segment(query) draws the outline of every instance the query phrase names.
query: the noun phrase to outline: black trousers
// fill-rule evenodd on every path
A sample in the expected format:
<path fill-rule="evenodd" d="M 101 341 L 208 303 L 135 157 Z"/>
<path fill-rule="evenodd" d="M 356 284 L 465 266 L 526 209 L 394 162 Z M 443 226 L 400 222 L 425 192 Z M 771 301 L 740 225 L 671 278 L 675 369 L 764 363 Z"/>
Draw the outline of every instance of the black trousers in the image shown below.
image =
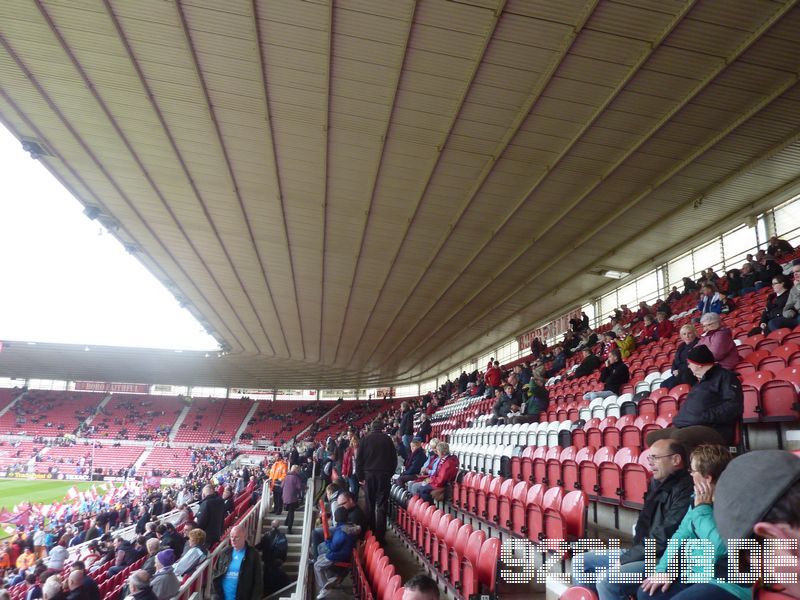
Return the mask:
<path fill-rule="evenodd" d="M 287 511 L 287 515 L 284 524 L 290 534 L 293 526 L 294 520 L 295 511 L 299 505 L 299 501 L 285 504 Z"/>
<path fill-rule="evenodd" d="M 379 541 L 383 541 L 385 534 L 389 495 L 391 487 L 391 478 L 394 473 L 387 471 L 365 471 L 365 501 L 367 521 L 368 527 Z"/>
<path fill-rule="evenodd" d="M 274 507 L 274 513 L 278 515 L 282 513 L 283 508 L 282 491 L 282 486 L 276 482 L 272 491 Z"/>

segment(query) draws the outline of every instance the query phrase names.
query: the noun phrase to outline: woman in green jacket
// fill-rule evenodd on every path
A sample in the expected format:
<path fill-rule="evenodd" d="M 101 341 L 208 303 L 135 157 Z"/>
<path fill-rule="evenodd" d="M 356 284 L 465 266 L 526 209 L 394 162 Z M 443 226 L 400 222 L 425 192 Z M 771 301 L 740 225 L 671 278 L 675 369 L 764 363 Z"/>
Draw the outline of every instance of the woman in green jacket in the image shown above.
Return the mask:
<path fill-rule="evenodd" d="M 696 557 L 689 572 L 681 568 L 681 562 L 686 563 L 682 546 L 691 540 L 704 540 L 713 547 L 713 564 L 725 564 L 727 556 L 726 542 L 721 538 L 713 517 L 713 496 L 716 482 L 732 457 L 727 448 L 719 445 L 702 445 L 695 448 L 690 457 L 691 473 L 694 483 L 694 504 L 689 509 L 675 534 L 670 538 L 667 548 L 656 566 L 656 574 L 644 580 L 637 594 L 637 600 L 665 600 L 669 598 L 675 600 L 749 600 L 751 596 L 750 586 L 742 586 L 721 581 L 715 578 L 713 573 L 706 573 L 701 563 L 703 552 L 699 545 L 693 548 L 692 556 Z M 707 582 L 690 583 L 686 580 L 694 579 Z"/>

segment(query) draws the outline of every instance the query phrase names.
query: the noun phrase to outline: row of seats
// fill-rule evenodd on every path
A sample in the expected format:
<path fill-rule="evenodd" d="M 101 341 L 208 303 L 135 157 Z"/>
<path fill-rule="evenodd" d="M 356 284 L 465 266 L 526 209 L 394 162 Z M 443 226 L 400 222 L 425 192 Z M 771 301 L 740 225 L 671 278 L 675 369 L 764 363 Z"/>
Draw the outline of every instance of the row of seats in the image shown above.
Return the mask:
<path fill-rule="evenodd" d="M 586 514 L 588 506 L 588 495 L 580 490 L 567 490 L 559 486 L 547 487 L 547 483 L 537 483 L 532 485 L 525 481 L 472 473 L 466 473 L 461 482 L 453 485 L 452 502 L 455 507 L 482 521 L 506 533 L 538 543 L 545 539 L 572 541 L 584 537 L 586 532 Z"/>
<path fill-rule="evenodd" d="M 23 394 L 9 410 L 0 417 L 0 433 L 17 435 L 24 434 L 34 436 L 57 437 L 73 433 L 81 422 L 93 413 L 96 407 L 105 397 L 104 393 L 37 390 L 29 390 Z"/>
<path fill-rule="evenodd" d="M 211 439 L 220 440 L 220 443 L 230 443 L 252 406 L 252 401 L 240 399 L 203 398 L 205 399 L 193 399 L 190 409 L 180 426 L 174 438 L 178 442 L 206 443 Z"/>
<path fill-rule="evenodd" d="M 402 600 L 405 591 L 400 575 L 395 573 L 395 568 L 370 530 L 366 535 L 364 542 L 354 549 L 353 560 L 353 583 L 358 597 L 362 600 Z"/>
<path fill-rule="evenodd" d="M 406 508 L 401 505 L 396 506 L 396 530 L 401 539 L 418 555 L 428 568 L 447 588 L 457 598 L 466 600 L 477 594 L 494 594 L 497 586 L 497 573 L 501 543 L 499 537 L 487 537 L 485 531 L 473 529 L 471 525 L 463 522 L 433 505 L 415 497 L 408 500 Z"/>
<path fill-rule="evenodd" d="M 634 447 L 590 446 L 579 448 L 575 446 L 566 447 L 537 448 L 530 452 L 526 449 L 521 456 L 510 458 L 510 480 L 559 487 L 567 491 L 580 490 L 586 492 L 590 500 L 633 508 L 640 508 L 652 473 L 648 462 L 649 450 Z M 472 474 L 473 480 L 480 475 Z"/>

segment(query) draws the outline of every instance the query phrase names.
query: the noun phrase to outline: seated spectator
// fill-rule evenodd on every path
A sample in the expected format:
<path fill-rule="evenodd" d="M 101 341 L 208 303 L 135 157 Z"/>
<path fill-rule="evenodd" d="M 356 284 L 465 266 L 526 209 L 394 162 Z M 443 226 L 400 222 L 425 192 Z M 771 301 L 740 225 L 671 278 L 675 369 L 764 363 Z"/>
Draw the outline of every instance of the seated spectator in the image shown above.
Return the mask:
<path fill-rule="evenodd" d="M 732 297 L 736 297 L 741 295 L 742 284 L 741 277 L 741 271 L 738 269 L 731 269 L 726 272 L 727 290 L 728 294 Z"/>
<path fill-rule="evenodd" d="M 193 528 L 188 535 L 188 544 L 183 554 L 173 568 L 174 572 L 177 577 L 182 577 L 193 572 L 207 557 L 207 551 L 205 547 L 206 537 L 205 532 L 199 528 Z"/>
<path fill-rule="evenodd" d="M 67 546 L 69 542 L 68 536 L 64 535 L 59 540 L 58 544 L 52 548 L 48 554 L 47 561 L 47 567 L 54 570 L 59 571 L 63 568 L 65 562 L 68 556 Z"/>
<path fill-rule="evenodd" d="M 524 398 L 523 404 L 521 407 L 521 414 L 512 418 L 510 423 L 523 423 L 538 422 L 540 413 L 547 408 L 549 400 L 549 392 L 544 386 L 545 382 L 543 378 L 535 375 L 523 389 L 522 394 Z"/>
<path fill-rule="evenodd" d="M 776 261 L 774 256 L 765 253 L 759 260 L 760 269 L 757 273 L 757 280 L 755 286 L 757 290 L 771 285 L 772 279 L 775 276 L 783 273 L 783 267 Z"/>
<path fill-rule="evenodd" d="M 770 320 L 768 326 L 771 331 L 782 328 L 793 328 L 800 324 L 800 259 L 795 259 L 792 263 L 792 270 L 794 286 L 790 290 L 781 316 Z"/>
<path fill-rule="evenodd" d="M 622 360 L 620 349 L 612 349 L 609 353 L 606 364 L 601 370 L 600 377 L 600 381 L 604 383 L 604 391 L 586 392 L 583 397 L 586 400 L 592 400 L 596 398 L 605 398 L 614 395 L 619 395 L 622 386 L 629 381 L 629 371 L 627 366 Z"/>
<path fill-rule="evenodd" d="M 721 311 L 721 303 L 718 291 L 713 283 L 707 283 L 702 286 L 697 308 L 701 315 L 709 312 L 720 313 Z"/>
<path fill-rule="evenodd" d="M 644 325 L 639 334 L 637 342 L 638 345 L 645 345 L 658 340 L 658 330 L 652 315 L 648 314 L 644 318 Z"/>
<path fill-rule="evenodd" d="M 688 277 L 683 277 L 682 280 L 684 287 L 683 294 L 684 296 L 699 290 L 698 284 Z"/>
<path fill-rule="evenodd" d="M 426 460 L 426 455 L 425 451 L 422 447 L 422 438 L 416 437 L 411 440 L 411 452 L 404 462 L 403 470 L 396 480 L 398 484 L 404 486 L 408 482 L 416 479 L 419 475 L 420 471 Z"/>
<path fill-rule="evenodd" d="M 685 384 L 694 385 L 697 381 L 688 364 L 688 353 L 699 341 L 695 327 L 691 324 L 686 324 L 680 328 L 680 334 L 681 342 L 676 349 L 671 368 L 672 375 L 663 381 L 660 387 L 669 389 L 681 384 Z"/>
<path fill-rule="evenodd" d="M 642 321 L 646 315 L 652 315 L 652 311 L 650 305 L 649 307 L 645 301 L 640 301 L 638 309 L 634 315 L 634 318 L 632 322 L 636 323 Z"/>
<path fill-rule="evenodd" d="M 767 248 L 767 254 L 771 255 L 777 258 L 791 254 L 795 251 L 792 246 L 788 241 L 778 238 L 778 236 L 772 236 L 769 241 L 769 244 Z"/>
<path fill-rule="evenodd" d="M 762 313 L 759 326 L 750 331 L 750 335 L 761 333 L 768 333 L 772 331 L 769 327 L 770 320 L 782 317 L 783 310 L 786 304 L 792 284 L 790 279 L 786 276 L 782 274 L 772 277 L 772 286 L 773 292 L 768 296 L 765 308 Z"/>
<path fill-rule="evenodd" d="M 334 515 L 339 525 L 333 528 L 330 540 L 327 545 L 327 552 L 323 555 L 318 556 L 313 565 L 318 592 L 317 598 L 325 598 L 331 595 L 331 586 L 339 580 L 339 576 L 331 573 L 336 562 L 349 562 L 360 531 L 359 527 L 347 522 L 347 512 L 345 508 L 339 507 Z"/>
<path fill-rule="evenodd" d="M 787 582 L 780 585 L 758 585 L 752 592 L 752 599 L 757 600 L 800 599 L 800 564 L 797 559 L 797 541 L 800 537 L 800 458 L 791 453 L 779 450 L 749 451 L 733 460 L 720 477 L 715 489 L 714 500 L 714 516 L 720 536 L 725 540 L 750 538 L 780 540 L 795 548 L 780 552 L 784 561 L 790 560 L 774 570 Z"/>
<path fill-rule="evenodd" d="M 719 294 L 721 310 L 721 314 L 728 314 L 736 308 L 736 304 L 729 296 L 726 292 L 720 290 L 718 293 Z"/>
<path fill-rule="evenodd" d="M 700 324 L 703 328 L 703 333 L 697 345 L 703 346 L 707 346 L 711 351 L 716 362 L 726 369 L 733 369 L 740 359 L 737 348 L 732 338 L 731 329 L 721 327 L 721 318 L 719 314 L 715 313 L 705 313 L 700 320 Z"/>
<path fill-rule="evenodd" d="M 568 378 L 576 378 L 583 377 L 592 373 L 602 366 L 602 361 L 599 357 L 595 355 L 591 347 L 586 347 L 583 351 L 583 359 L 581 363 L 573 373 Z"/>
<path fill-rule="evenodd" d="M 656 314 L 656 326 L 658 338 L 660 340 L 665 340 L 671 338 L 674 332 L 674 324 L 669 320 L 666 312 L 660 309 Z"/>
<path fill-rule="evenodd" d="M 673 421 L 673 427 L 650 432 L 647 436 L 647 442 L 665 437 L 670 437 L 683 443 L 690 450 L 701 443 L 723 444 L 729 446 L 734 445 L 736 425 L 742 418 L 743 410 L 743 393 L 737 374 L 716 364 L 714 357 L 708 347 L 700 344 L 688 352 L 689 367 L 699 381 L 689 392 Z"/>
<path fill-rule="evenodd" d="M 147 557 L 141 568 L 141 569 L 147 571 L 152 577 L 155 573 L 156 569 L 156 556 L 160 550 L 161 542 L 156 538 L 151 538 L 146 541 Z"/>
<path fill-rule="evenodd" d="M 623 326 L 623 335 L 616 339 L 615 342 L 620 351 L 622 359 L 628 358 L 635 349 L 636 343 L 629 326 Z"/>
<path fill-rule="evenodd" d="M 677 286 L 672 286 L 670 293 L 667 297 L 666 302 L 668 303 L 672 303 L 680 299 L 681 295 L 680 291 L 678 290 Z"/>
<path fill-rule="evenodd" d="M 445 442 L 439 442 L 437 446 L 437 453 L 439 457 L 439 461 L 435 471 L 427 478 L 412 485 L 411 494 L 418 495 L 424 500 L 431 502 L 437 495 L 441 500 L 446 485 L 454 480 L 457 474 L 459 462 L 457 457 L 451 454 L 450 455 L 449 444 Z"/>
<path fill-rule="evenodd" d="M 138 570 L 130 574 L 126 582 L 130 593 L 128 598 L 134 600 L 157 600 L 156 596 L 153 592 L 150 586 L 150 576 L 146 571 Z"/>
<path fill-rule="evenodd" d="M 153 592 L 159 600 L 168 600 L 177 594 L 180 588 L 180 583 L 172 567 L 175 562 L 175 553 L 170 547 L 158 553 L 156 557 L 156 573 L 151 579 L 151 588 Z"/>
<path fill-rule="evenodd" d="M 425 574 L 419 574 L 414 576 L 405 582 L 403 587 L 404 592 L 401 600 L 439 600 L 440 596 L 439 588 L 436 582 Z"/>
<path fill-rule="evenodd" d="M 714 546 L 714 563 L 717 564 L 727 556 L 727 544 L 718 532 L 713 515 L 713 502 L 715 486 L 732 457 L 727 448 L 717 445 L 700 445 L 691 453 L 690 465 L 694 488 L 693 504 L 684 517 L 678 529 L 669 541 L 667 548 L 656 566 L 656 574 L 645 579 L 637 593 L 637 600 L 655 599 L 664 600 L 692 587 L 691 598 L 712 598 L 716 600 L 748 600 L 750 596 L 750 588 L 713 579 L 708 583 L 691 584 L 682 581 L 690 575 L 684 572 L 679 572 L 680 581 L 675 581 L 674 567 L 670 567 L 670 563 L 679 564 L 682 544 L 687 540 L 707 540 Z M 703 576 L 702 567 L 697 564 L 691 573 Z"/>
<path fill-rule="evenodd" d="M 619 557 L 621 573 L 644 574 L 644 539 L 655 539 L 656 557 L 661 558 L 667 548 L 668 541 L 676 531 L 691 503 L 693 483 L 687 469 L 686 449 L 679 443 L 670 439 L 661 439 L 651 444 L 648 459 L 653 475 L 645 500 L 644 506 L 638 517 L 632 546 L 622 551 Z M 607 552 L 591 551 L 583 554 L 582 561 L 573 556 L 573 581 L 579 586 L 597 590 L 601 600 L 616 598 L 622 599 L 636 593 L 639 583 L 609 583 L 603 577 L 594 582 L 596 569 L 609 567 L 609 556 Z"/>
<path fill-rule="evenodd" d="M 740 295 L 744 295 L 756 291 L 756 287 L 755 286 L 758 279 L 757 273 L 751 263 L 747 262 L 741 266 L 741 273 L 740 277 L 741 281 L 741 286 Z"/>
<path fill-rule="evenodd" d="M 40 595 L 29 589 L 25 596 L 25 600 L 32 600 L 35 598 L 41 598 L 44 600 L 66 600 L 67 596 L 63 591 L 61 577 L 54 574 L 49 577 L 41 586 Z"/>
<path fill-rule="evenodd" d="M 111 576 L 115 575 L 123 570 L 128 566 L 132 565 L 136 560 L 135 550 L 133 544 L 119 536 L 114 541 L 114 564 L 108 571 Z"/>
<path fill-rule="evenodd" d="M 553 349 L 554 357 L 549 369 L 545 373 L 545 377 L 549 378 L 554 376 L 565 368 L 567 356 L 562 345 L 558 343 Z"/>
<path fill-rule="evenodd" d="M 603 333 L 603 339 L 602 350 L 600 354 L 602 359 L 606 359 L 611 349 L 617 348 L 616 341 L 617 335 L 614 331 L 610 330 Z"/>
<path fill-rule="evenodd" d="M 490 421 L 490 425 L 494 425 L 501 421 L 504 421 L 511 409 L 511 396 L 506 393 L 500 386 L 495 389 L 495 401 L 493 405 L 492 412 L 493 415 Z"/>

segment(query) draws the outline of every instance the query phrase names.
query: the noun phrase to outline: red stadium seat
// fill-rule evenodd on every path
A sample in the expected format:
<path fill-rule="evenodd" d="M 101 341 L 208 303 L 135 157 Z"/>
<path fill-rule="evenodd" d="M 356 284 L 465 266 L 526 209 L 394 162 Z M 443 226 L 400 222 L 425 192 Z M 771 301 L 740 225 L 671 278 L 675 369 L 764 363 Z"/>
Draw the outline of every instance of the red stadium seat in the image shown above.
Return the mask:
<path fill-rule="evenodd" d="M 781 380 L 773 380 L 765 383 L 761 388 L 761 422 L 770 422 L 793 421 L 800 419 L 800 407 L 798 407 L 798 394 L 797 390 L 792 382 Z"/>
<path fill-rule="evenodd" d="M 575 586 L 568 589 L 560 596 L 560 600 L 598 600 L 598 596 L 597 593 L 589 589 Z"/>

